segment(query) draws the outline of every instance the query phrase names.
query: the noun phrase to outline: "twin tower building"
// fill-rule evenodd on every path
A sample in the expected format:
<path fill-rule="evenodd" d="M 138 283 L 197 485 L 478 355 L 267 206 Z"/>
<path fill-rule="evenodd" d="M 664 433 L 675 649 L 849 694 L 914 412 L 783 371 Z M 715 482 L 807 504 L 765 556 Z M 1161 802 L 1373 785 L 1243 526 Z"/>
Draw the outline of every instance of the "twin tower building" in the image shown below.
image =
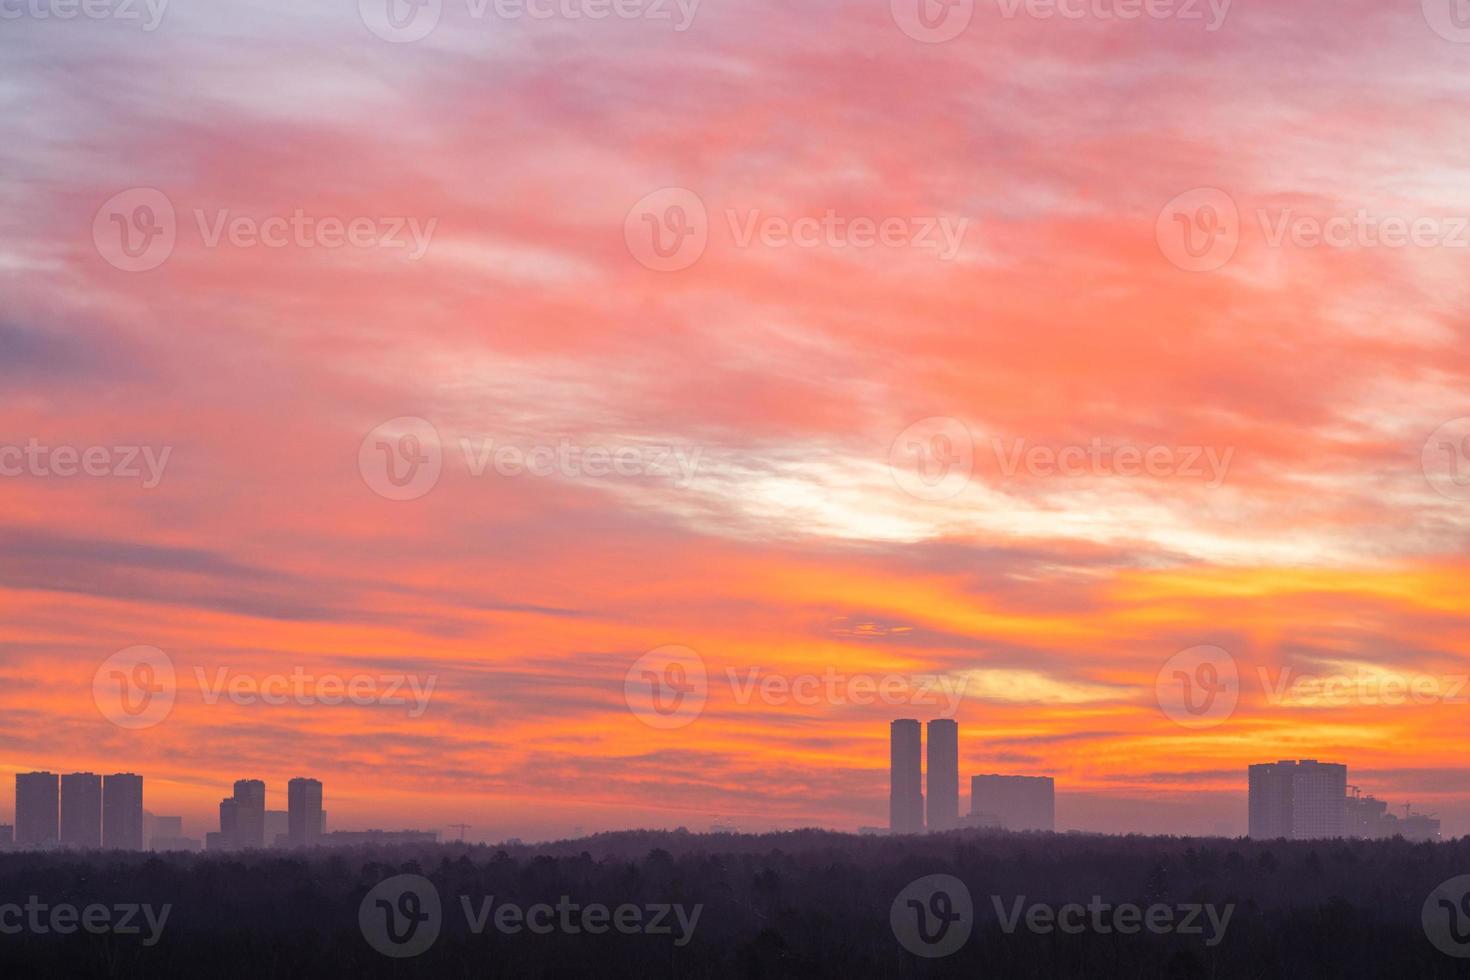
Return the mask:
<path fill-rule="evenodd" d="M 957 829 L 960 825 L 959 800 L 958 724 L 954 719 L 938 719 L 928 722 L 927 770 L 924 766 L 921 723 L 913 718 L 891 721 L 890 731 L 891 773 L 890 796 L 890 831 L 895 834 L 907 834 Z M 927 788 L 923 783 L 927 772 Z"/>

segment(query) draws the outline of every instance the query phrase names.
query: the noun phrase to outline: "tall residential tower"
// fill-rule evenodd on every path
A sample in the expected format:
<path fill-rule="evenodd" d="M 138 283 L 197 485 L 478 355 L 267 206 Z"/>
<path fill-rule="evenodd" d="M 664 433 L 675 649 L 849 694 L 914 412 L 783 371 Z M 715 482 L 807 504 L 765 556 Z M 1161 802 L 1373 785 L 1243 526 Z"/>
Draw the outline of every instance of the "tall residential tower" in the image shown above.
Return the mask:
<path fill-rule="evenodd" d="M 957 829 L 959 824 L 958 724 L 954 719 L 936 719 L 928 723 L 927 767 L 926 782 L 927 828 L 931 833 Z"/>
<path fill-rule="evenodd" d="M 102 844 L 103 848 L 140 851 L 144 849 L 143 832 L 143 776 L 131 773 L 105 775 L 102 788 L 103 811 Z"/>
<path fill-rule="evenodd" d="M 1347 770 L 1345 765 L 1306 760 L 1286 761 L 1253 765 L 1248 770 L 1249 804 L 1249 836 L 1258 839 L 1284 838 L 1302 840 L 1344 837 L 1348 829 L 1346 815 Z"/>
<path fill-rule="evenodd" d="M 58 840 L 58 811 L 59 795 L 57 774 L 50 772 L 34 772 L 16 774 L 14 839 L 16 845 L 42 845 L 55 844 Z"/>
<path fill-rule="evenodd" d="M 895 834 L 913 834 L 924 830 L 924 803 L 922 785 L 922 740 L 920 722 L 913 719 L 903 719 L 890 722 L 890 831 Z"/>
<path fill-rule="evenodd" d="M 318 780 L 307 778 L 292 778 L 288 784 L 288 835 L 291 846 L 296 847 L 314 846 L 319 843 L 323 825 L 323 800 L 322 785 Z"/>
<path fill-rule="evenodd" d="M 66 846 L 90 849 L 100 849 L 102 841 L 102 782 L 100 776 L 92 773 L 74 773 L 60 776 L 60 842 Z"/>

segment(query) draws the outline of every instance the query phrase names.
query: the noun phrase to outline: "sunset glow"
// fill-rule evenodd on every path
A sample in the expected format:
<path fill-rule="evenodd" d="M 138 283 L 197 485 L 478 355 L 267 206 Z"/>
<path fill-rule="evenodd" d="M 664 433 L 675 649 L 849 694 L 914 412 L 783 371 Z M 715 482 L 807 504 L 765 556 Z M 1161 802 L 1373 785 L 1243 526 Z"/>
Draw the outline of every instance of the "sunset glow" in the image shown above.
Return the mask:
<path fill-rule="evenodd" d="M 1058 830 L 1244 834 L 1247 764 L 1293 758 L 1340 761 L 1366 793 L 1440 817 L 1445 838 L 1470 833 L 1470 602 L 1470 49 L 1427 22 L 1418 2 L 1248 3 L 1198 5 L 1203 19 L 1007 16 L 1016 4 L 977 0 L 967 30 L 936 44 L 882 1 L 672 3 L 669 20 L 500 17 L 448 0 L 427 37 L 386 40 L 352 3 L 171 3 L 154 31 L 123 21 L 0 20 L 0 420 L 0 623 L 0 815 L 11 811 L 14 772 L 143 772 L 149 811 L 178 814 L 201 837 L 234 779 L 263 778 L 276 810 L 291 776 L 320 778 L 332 828 L 471 826 L 473 839 L 562 838 L 578 828 L 886 826 L 891 719 L 957 717 L 963 807 L 972 773 L 1054 775 Z M 111 656 L 140 645 L 164 652 L 178 673 L 168 717 L 129 729 L 102 711 L 93 685 Z M 670 645 L 694 651 L 708 674 L 706 701 L 689 723 L 660 729 L 629 708 L 630 667 Z M 1239 669 L 1234 710 L 1194 727 L 1171 720 L 1157 689 L 1171 657 L 1203 645 L 1225 650 Z M 151 220 L 168 224 L 167 252 L 118 250 Z"/>

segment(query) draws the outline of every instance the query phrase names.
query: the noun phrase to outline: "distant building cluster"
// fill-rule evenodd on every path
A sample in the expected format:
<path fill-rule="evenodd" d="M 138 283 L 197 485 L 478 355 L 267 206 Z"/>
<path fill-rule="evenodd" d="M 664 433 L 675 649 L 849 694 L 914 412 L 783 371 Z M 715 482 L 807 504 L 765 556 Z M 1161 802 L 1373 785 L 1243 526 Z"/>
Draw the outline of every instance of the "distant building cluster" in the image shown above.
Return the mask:
<path fill-rule="evenodd" d="M 202 841 L 184 837 L 182 816 L 155 815 L 144 808 L 144 779 L 139 774 L 119 773 L 104 776 L 92 773 L 57 774 L 50 772 L 17 773 L 15 800 L 16 815 L 14 825 L 0 825 L 0 847 L 182 851 L 200 851 Z"/>
<path fill-rule="evenodd" d="M 266 784 L 263 780 L 247 779 L 235 782 L 231 796 L 222 800 L 219 807 L 220 830 L 206 835 L 206 848 L 212 851 L 276 848 L 351 846 L 370 844 L 430 844 L 439 842 L 438 831 L 402 830 L 327 831 L 327 813 L 323 806 L 323 790 L 320 780 L 297 777 L 287 783 L 287 810 L 266 810 Z"/>
<path fill-rule="evenodd" d="M 323 808 L 322 783 L 316 779 L 297 777 L 287 783 L 287 811 L 266 810 L 266 782 L 256 779 L 244 779 L 235 781 L 232 795 L 222 800 L 219 806 L 219 831 L 206 834 L 206 848 L 211 851 L 248 849 L 310 847 L 318 845 L 326 833 L 326 813 Z"/>
<path fill-rule="evenodd" d="M 1249 832 L 1250 838 L 1307 840 L 1337 838 L 1377 839 L 1398 836 L 1415 841 L 1436 841 L 1440 839 L 1440 821 L 1432 816 L 1412 813 L 1407 805 L 1403 819 L 1388 811 L 1388 804 L 1371 796 L 1362 797 L 1358 786 L 1348 786 L 1346 765 L 1308 760 L 1255 764 L 1248 768 Z"/>
<path fill-rule="evenodd" d="M 13 825 L 0 825 L 0 845 L 30 848 L 54 848 L 144 850 L 150 822 L 158 819 L 143 809 L 143 777 L 129 772 L 104 775 L 89 773 L 57 774 L 49 771 L 18 773 L 15 778 L 15 820 Z"/>
<path fill-rule="evenodd" d="M 940 832 L 965 826 L 1020 831 L 1054 831 L 1054 781 L 1051 777 L 996 775 L 972 776 L 969 816 L 961 820 L 959 804 L 958 724 L 953 719 L 938 719 L 928 722 L 927 768 L 921 765 L 925 757 L 921 724 L 915 719 L 899 719 L 890 724 L 890 832 L 896 834 Z"/>
<path fill-rule="evenodd" d="M 287 784 L 287 810 L 266 810 L 266 782 L 254 779 L 239 780 L 219 807 L 220 831 L 208 833 L 204 841 L 183 836 L 183 817 L 154 815 L 143 808 L 143 777 L 129 772 L 102 776 L 91 773 L 32 772 L 16 774 L 15 823 L 0 825 L 0 848 L 52 849 L 57 848 L 174 851 L 223 850 L 375 844 L 411 844 L 438 843 L 438 831 L 379 830 L 327 832 L 321 782 L 315 779 L 295 778 Z"/>

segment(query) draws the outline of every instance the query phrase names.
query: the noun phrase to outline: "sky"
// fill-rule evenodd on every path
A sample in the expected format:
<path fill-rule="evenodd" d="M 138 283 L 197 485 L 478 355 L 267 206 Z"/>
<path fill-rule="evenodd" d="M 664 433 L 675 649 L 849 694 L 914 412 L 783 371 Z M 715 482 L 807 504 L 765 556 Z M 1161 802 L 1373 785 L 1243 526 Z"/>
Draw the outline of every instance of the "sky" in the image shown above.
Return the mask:
<path fill-rule="evenodd" d="M 1344 763 L 1360 791 L 1442 817 L 1445 835 L 1470 833 L 1467 545 L 1470 541 L 1470 33 L 1439 0 L 1376 2 L 933 0 L 440 2 L 110 1 L 0 1 L 0 645 L 0 822 L 12 811 L 14 771 L 142 772 L 148 805 L 202 836 L 235 778 L 265 778 L 273 810 L 292 776 L 320 777 L 332 828 L 468 826 L 471 839 L 541 838 L 627 827 L 878 827 L 887 821 L 889 720 L 958 718 L 963 809 L 971 774 L 1054 775 L 1059 829 L 1243 834 L 1247 764 L 1303 757 Z"/>

